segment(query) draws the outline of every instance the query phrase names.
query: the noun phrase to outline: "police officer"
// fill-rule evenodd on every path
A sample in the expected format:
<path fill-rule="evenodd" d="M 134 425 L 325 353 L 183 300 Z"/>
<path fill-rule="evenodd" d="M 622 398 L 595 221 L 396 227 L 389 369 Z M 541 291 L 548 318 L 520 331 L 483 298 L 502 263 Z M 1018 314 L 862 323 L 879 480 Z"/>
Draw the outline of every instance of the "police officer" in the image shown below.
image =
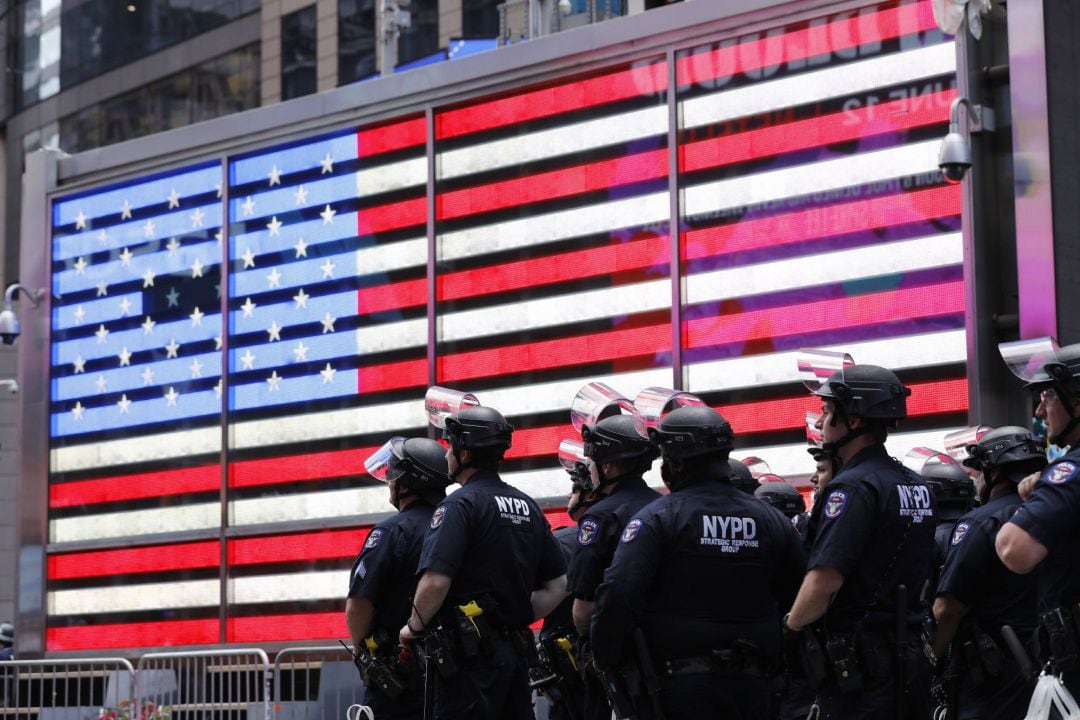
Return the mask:
<path fill-rule="evenodd" d="M 942 565 L 951 542 L 956 522 L 973 508 L 976 493 L 974 482 L 962 466 L 940 452 L 933 460 L 925 463 L 920 473 L 934 494 L 937 510 L 936 515 L 934 559 L 931 567 L 930 598 L 935 595 Z"/>
<path fill-rule="evenodd" d="M 588 637 L 594 609 L 597 589 L 603 580 L 605 570 L 610 566 L 623 529 L 632 517 L 643 507 L 660 497 L 659 493 L 647 486 L 643 476 L 659 453 L 651 442 L 638 433 L 633 415 L 618 414 L 601 419 L 592 428 L 586 425 L 582 429 L 586 456 L 591 461 L 590 466 L 599 500 L 586 510 L 579 524 L 578 547 L 568 569 L 568 587 L 573 597 L 573 615 L 575 626 L 582 637 Z M 586 684 L 585 718 L 610 718 L 611 710 L 605 694 L 593 677 Z"/>
<path fill-rule="evenodd" d="M 15 659 L 13 647 L 15 629 L 13 624 L 9 622 L 4 622 L 0 624 L 0 661 Z"/>
<path fill-rule="evenodd" d="M 435 684 L 434 717 L 440 720 L 454 718 L 533 718 L 526 655 L 533 645 L 529 623 L 550 613 L 565 596 L 565 562 L 542 511 L 529 496 L 503 482 L 497 470 L 511 443 L 512 427 L 498 411 L 485 406 L 463 407 L 445 420 L 446 452 L 450 477 L 462 485 L 433 512 L 418 566 L 419 578 L 411 616 L 399 635 L 404 644 L 430 633 L 424 642 L 436 645 L 435 666 L 440 670 Z"/>
<path fill-rule="evenodd" d="M 997 553 L 1006 567 L 1017 573 L 1026 574 L 1039 566 L 1038 583 L 1040 619 L 1049 647 L 1045 649 L 1073 696 L 1080 697 L 1080 667 L 1076 648 L 1080 647 L 1076 621 L 1076 610 L 1080 597 L 1080 348 L 1080 344 L 1057 349 L 1050 348 L 1029 356 L 1025 364 L 1014 360 L 1014 372 L 1029 381 L 1027 388 L 1039 394 L 1036 415 L 1045 422 L 1050 441 L 1057 446 L 1073 448 L 1044 469 L 1023 505 L 998 532 L 995 542 Z M 1000 348 L 1008 361 L 1014 354 L 1008 344 Z"/>
<path fill-rule="evenodd" d="M 969 456 L 963 463 L 981 472 L 978 495 L 984 504 L 960 518 L 953 529 L 933 608 L 937 629 L 934 644 L 935 657 L 944 659 L 951 642 L 954 664 L 951 681 L 958 685 L 951 717 L 966 720 L 1024 718 L 1032 691 L 1001 636 L 1001 626 L 1010 625 L 1024 644 L 1030 642 L 1037 624 L 1037 590 L 1034 577 L 1014 574 L 997 557 L 993 544 L 999 530 L 1014 515 L 1021 503 L 1016 487 L 1025 477 L 1045 467 L 1046 460 L 1030 431 L 1014 426 L 991 430 L 969 449 Z"/>
<path fill-rule="evenodd" d="M 776 475 L 766 475 L 754 493 L 755 497 L 776 508 L 788 518 L 799 533 L 801 537 L 805 537 L 807 520 L 806 505 L 801 493 L 794 487 Z"/>
<path fill-rule="evenodd" d="M 758 480 L 754 478 L 753 474 L 749 467 L 743 462 L 737 459 L 729 458 L 728 462 L 731 475 L 731 485 L 745 493 L 753 495 L 759 486 Z"/>
<path fill-rule="evenodd" d="M 837 456 L 841 469 L 822 492 L 820 523 L 815 527 L 807 574 L 789 616 L 784 619 L 785 631 L 793 637 L 812 624 L 828 655 L 830 670 L 817 691 L 823 718 L 896 718 L 895 705 L 906 706 L 906 717 L 927 717 L 924 662 L 917 629 L 924 612 L 919 603 L 920 592 L 927 579 L 933 544 L 934 514 L 931 494 L 922 479 L 888 456 L 884 443 L 889 430 L 905 417 L 908 390 L 890 370 L 872 365 L 854 365 L 835 372 L 813 392 L 822 399 L 823 415 L 818 421 L 825 451 Z M 893 632 L 898 620 L 910 639 L 896 638 Z M 898 608 L 899 585 L 907 589 L 904 605 Z"/>
<path fill-rule="evenodd" d="M 814 460 L 815 468 L 810 477 L 810 482 L 813 488 L 813 497 L 816 504 L 822 489 L 830 483 L 837 470 L 837 465 L 834 456 L 820 447 L 809 447 L 808 452 Z"/>
<path fill-rule="evenodd" d="M 431 439 L 394 437 L 369 458 L 366 464 L 370 475 L 388 484 L 391 503 L 399 512 L 371 530 L 353 566 L 346 608 L 346 620 L 361 673 L 367 687 L 366 701 L 379 718 L 415 718 L 423 712 L 423 694 L 419 666 L 414 662 L 402 662 L 397 651 L 398 630 L 409 615 L 422 543 L 436 505 L 444 498 L 449 479 L 443 447 Z"/>
<path fill-rule="evenodd" d="M 640 717 L 754 719 L 768 716 L 771 678 L 779 666 L 780 647 L 779 618 L 793 598 L 805 566 L 805 554 L 796 532 L 783 514 L 732 486 L 727 458 L 734 441 L 729 423 L 716 411 L 700 405 L 674 409 L 660 421 L 654 435 L 663 457 L 662 478 L 672 492 L 641 509 L 624 528 L 613 562 L 599 588 L 591 635 L 595 657 L 601 667 L 618 668 L 637 660 L 646 687 L 655 690 L 636 702 Z"/>

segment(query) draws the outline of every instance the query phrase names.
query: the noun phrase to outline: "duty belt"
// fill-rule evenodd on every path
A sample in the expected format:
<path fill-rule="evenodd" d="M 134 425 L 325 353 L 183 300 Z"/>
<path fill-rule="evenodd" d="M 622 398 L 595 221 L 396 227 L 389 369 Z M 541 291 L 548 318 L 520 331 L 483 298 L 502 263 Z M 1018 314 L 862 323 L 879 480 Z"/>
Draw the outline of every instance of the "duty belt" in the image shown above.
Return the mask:
<path fill-rule="evenodd" d="M 659 669 L 661 675 L 668 677 L 695 674 L 738 675 L 767 676 L 771 663 L 767 662 L 757 647 L 748 642 L 730 649 L 714 650 L 711 655 L 664 660 Z"/>

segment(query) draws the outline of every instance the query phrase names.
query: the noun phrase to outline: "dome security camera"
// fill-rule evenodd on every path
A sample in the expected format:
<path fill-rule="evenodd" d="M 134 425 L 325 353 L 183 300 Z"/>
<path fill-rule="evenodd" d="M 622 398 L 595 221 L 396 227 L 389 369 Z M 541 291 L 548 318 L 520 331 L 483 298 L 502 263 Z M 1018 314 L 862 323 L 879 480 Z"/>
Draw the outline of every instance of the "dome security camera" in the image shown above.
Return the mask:
<path fill-rule="evenodd" d="M 942 141 L 939 152 L 938 166 L 949 184 L 957 184 L 962 181 L 967 171 L 972 165 L 972 154 L 970 144 L 959 132 L 953 131 L 948 133 Z"/>
<path fill-rule="evenodd" d="M 20 334 L 20 328 L 18 320 L 13 311 L 10 308 L 0 312 L 0 341 L 5 345 L 14 345 Z"/>

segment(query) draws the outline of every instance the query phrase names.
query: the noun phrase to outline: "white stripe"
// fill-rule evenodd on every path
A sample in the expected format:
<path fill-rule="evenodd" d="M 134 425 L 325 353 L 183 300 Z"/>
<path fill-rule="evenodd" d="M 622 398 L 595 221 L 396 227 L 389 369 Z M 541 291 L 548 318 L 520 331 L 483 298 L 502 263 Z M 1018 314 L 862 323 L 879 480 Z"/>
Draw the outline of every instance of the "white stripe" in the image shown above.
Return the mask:
<path fill-rule="evenodd" d="M 356 330 L 357 354 L 364 355 L 426 345 L 428 324 L 427 317 L 387 323 L 371 326 L 361 327 Z"/>
<path fill-rule="evenodd" d="M 940 144 L 940 138 L 919 143 L 915 143 L 793 167 L 691 186 L 684 191 L 684 213 L 689 216 L 696 216 L 736 207 L 814 193 L 824 193 L 833 190 L 892 180 L 899 177 L 937 170 L 937 155 Z"/>
<path fill-rule="evenodd" d="M 691 304 L 763 294 L 824 284 L 858 280 L 882 275 L 914 271 L 963 263 L 962 236 L 958 233 L 949 233 L 828 253 L 790 258 L 782 260 L 734 267 L 691 275 L 686 278 L 686 303 Z"/>
<path fill-rule="evenodd" d="M 369 247 L 356 251 L 356 268 L 358 276 L 404 269 L 427 264 L 427 241 L 425 237 Z"/>
<path fill-rule="evenodd" d="M 666 279 L 575 293 L 528 301 L 522 301 L 443 315 L 439 318 L 440 340 L 452 341 L 510 332 L 529 330 L 571 323 L 626 315 L 669 307 L 671 303 L 671 281 Z"/>
<path fill-rule="evenodd" d="M 843 65 L 693 98 L 681 103 L 682 127 L 689 128 L 722 122 L 729 119 L 765 113 L 835 97 L 849 97 L 867 91 L 955 72 L 955 45 L 949 42 Z M 887 94 L 880 99 L 885 102 L 898 98 Z"/>
<path fill-rule="evenodd" d="M 54 543 L 75 542 L 82 541 L 204 529 L 220 527 L 221 509 L 217 502 L 173 507 L 103 513 L 89 516 L 55 519 L 49 521 L 49 542 Z M 167 446 L 169 436 L 165 436 L 156 443 L 160 446 Z M 167 450 L 172 456 L 176 454 L 175 449 Z M 145 442 L 145 438 L 139 441 L 127 441 L 132 443 Z"/>
<path fill-rule="evenodd" d="M 622 228 L 658 223 L 667 223 L 670 217 L 669 194 L 664 192 L 591 205 L 443 234 L 439 237 L 438 256 L 440 260 L 452 260 L 504 250 L 523 248 L 596 233 L 609 232 Z"/>
<path fill-rule="evenodd" d="M 475 393 L 482 404 L 497 409 L 507 417 L 562 410 L 566 410 L 566 422 L 569 422 L 569 407 L 578 390 L 584 385 L 593 381 L 603 382 L 631 399 L 642 389 L 649 386 L 670 387 L 672 380 L 672 370 L 668 367 L 625 373 L 600 376 L 593 375 L 584 377 L 530 385 L 518 385 L 495 389 L 480 390 Z"/>
<path fill-rule="evenodd" d="M 898 371 L 914 368 L 961 362 L 966 360 L 966 332 L 962 329 L 840 345 L 830 345 L 818 349 L 847 352 L 859 363 L 880 365 Z M 688 391 L 703 393 L 797 382 L 797 351 L 791 351 L 742 357 L 691 364 L 686 367 Z"/>
<path fill-rule="evenodd" d="M 210 607 L 220 605 L 220 585 L 218 579 L 139 584 L 86 589 L 55 591 L 47 594 L 47 615 L 77 615 L 110 612 L 125 612 L 171 608 Z"/>
<path fill-rule="evenodd" d="M 426 185 L 427 179 L 427 157 L 420 157 L 403 161 L 360 170 L 356 174 L 357 195 L 361 197 L 369 196 L 384 192 L 420 185 Z M 362 209 L 359 214 L 364 214 Z"/>
<path fill-rule="evenodd" d="M 389 502 L 389 494 L 385 485 L 367 487 L 230 501 L 229 505 L 230 525 L 241 526 L 268 523 L 334 518 L 392 512 L 393 508 Z"/>
<path fill-rule="evenodd" d="M 558 127 L 444 152 L 436 158 L 439 179 L 452 178 L 478 172 L 516 165 L 602 147 L 630 142 L 639 139 L 667 133 L 668 125 L 667 108 L 661 105 Z"/>
<path fill-rule="evenodd" d="M 233 578 L 228 581 L 228 596 L 231 604 L 244 604 L 278 602 L 296 602 L 325 599 L 339 599 L 347 593 L 349 582 L 349 570 L 340 571 L 310 571 L 300 574 L 296 573 Z"/>

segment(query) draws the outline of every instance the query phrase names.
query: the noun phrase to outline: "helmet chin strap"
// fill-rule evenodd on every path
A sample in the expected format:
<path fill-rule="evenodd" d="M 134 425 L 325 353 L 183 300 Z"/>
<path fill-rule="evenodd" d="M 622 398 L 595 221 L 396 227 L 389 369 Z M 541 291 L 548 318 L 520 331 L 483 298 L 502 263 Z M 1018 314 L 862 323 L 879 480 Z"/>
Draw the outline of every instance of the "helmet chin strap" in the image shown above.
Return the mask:
<path fill-rule="evenodd" d="M 1070 419 L 1064 429 L 1059 433 L 1051 437 L 1050 440 L 1053 444 L 1059 447 L 1064 447 L 1069 444 L 1068 439 L 1073 432 L 1080 424 L 1080 417 L 1077 417 L 1072 407 L 1072 402 L 1063 402 Z"/>
<path fill-rule="evenodd" d="M 457 466 L 455 470 L 449 472 L 448 476 L 452 482 L 456 482 L 458 477 L 462 471 L 467 469 L 472 466 L 472 463 L 464 463 L 461 459 L 461 450 L 458 437 L 452 435 L 450 439 L 452 452 Z"/>
<path fill-rule="evenodd" d="M 857 429 L 852 429 L 847 423 L 847 415 L 843 414 L 848 431 L 845 435 L 838 440 L 830 442 L 823 442 L 821 448 L 832 457 L 837 468 L 843 464 L 842 459 L 839 454 L 839 450 L 868 431 L 869 427 L 865 424 L 861 427 Z M 837 426 L 838 419 L 835 414 L 830 422 L 831 427 Z"/>

